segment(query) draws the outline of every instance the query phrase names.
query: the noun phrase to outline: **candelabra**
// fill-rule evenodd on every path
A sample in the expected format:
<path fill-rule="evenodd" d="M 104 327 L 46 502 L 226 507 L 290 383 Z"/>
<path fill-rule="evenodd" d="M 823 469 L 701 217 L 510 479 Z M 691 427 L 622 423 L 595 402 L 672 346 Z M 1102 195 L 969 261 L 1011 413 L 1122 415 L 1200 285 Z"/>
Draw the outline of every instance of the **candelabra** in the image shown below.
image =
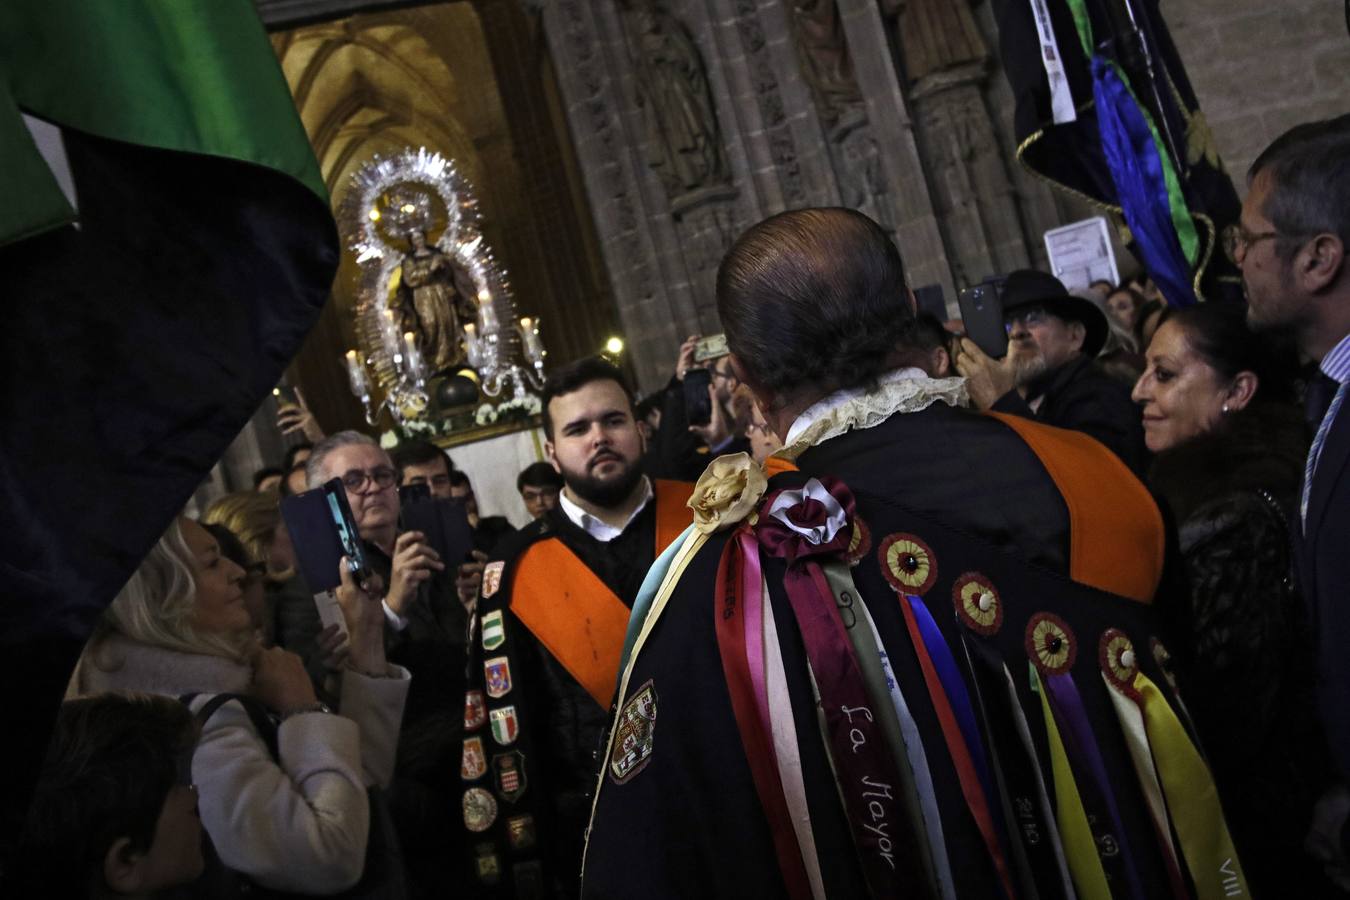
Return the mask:
<path fill-rule="evenodd" d="M 382 409 L 387 408 L 395 422 L 402 426 L 409 420 L 419 418 L 427 408 L 430 399 L 426 389 L 426 372 L 413 331 L 400 334 L 393 311 L 385 309 L 380 316 L 378 334 L 382 349 L 392 361 L 395 375 L 394 383 L 380 404 L 373 403 L 371 395 L 371 378 L 367 375 L 365 362 L 355 350 L 349 350 L 345 356 L 351 391 L 361 401 L 366 420 L 371 426 L 376 424 Z"/>
<path fill-rule="evenodd" d="M 539 318 L 526 317 L 506 329 L 502 328 L 493 308 L 490 294 L 485 291 L 479 293 L 479 322 L 477 327 L 471 323 L 463 328 L 468 363 L 479 372 L 481 390 L 488 396 L 495 398 L 501 395 L 507 381 L 511 382 L 513 390 L 512 398 L 518 400 L 527 396 L 531 388 L 536 391 L 541 390 L 544 383 L 544 361 L 546 354 L 539 333 Z M 519 338 L 530 369 L 520 366 L 506 345 L 513 331 Z"/>

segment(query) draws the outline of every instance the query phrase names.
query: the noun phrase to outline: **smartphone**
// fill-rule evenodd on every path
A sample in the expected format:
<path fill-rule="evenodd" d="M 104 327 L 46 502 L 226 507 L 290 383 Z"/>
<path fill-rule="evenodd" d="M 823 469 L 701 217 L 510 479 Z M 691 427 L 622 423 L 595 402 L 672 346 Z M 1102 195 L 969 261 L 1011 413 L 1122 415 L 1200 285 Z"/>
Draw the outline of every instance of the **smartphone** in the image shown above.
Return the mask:
<path fill-rule="evenodd" d="M 728 354 L 725 334 L 715 334 L 701 339 L 696 343 L 693 359 L 694 363 L 702 363 Z"/>
<path fill-rule="evenodd" d="M 427 483 L 399 485 L 398 490 L 401 509 L 406 509 L 408 505 L 431 500 L 430 487 Z"/>
<path fill-rule="evenodd" d="M 1002 292 L 1004 282 L 1000 279 L 990 279 L 962 290 L 958 296 L 958 302 L 966 335 L 987 355 L 997 360 L 1007 354 L 1008 339 L 1003 317 Z"/>
<path fill-rule="evenodd" d="M 294 389 L 283 382 L 276 385 L 273 389 L 272 393 L 274 398 L 279 405 L 299 405 L 299 401 Z"/>
<path fill-rule="evenodd" d="M 369 579 L 370 571 L 359 533 L 340 479 L 334 478 L 317 488 L 281 499 L 281 511 L 293 544 L 301 573 L 311 590 L 316 593 L 332 590 L 340 585 L 339 562 L 344 555 L 354 581 L 359 583 Z"/>
<path fill-rule="evenodd" d="M 404 531 L 422 531 L 428 545 L 439 554 L 448 567 L 456 565 L 461 561 L 470 561 L 473 547 L 473 531 L 469 524 L 464 504 L 457 500 L 432 498 L 428 495 L 425 499 L 411 501 L 401 507 L 401 526 Z"/>
<path fill-rule="evenodd" d="M 707 425 L 711 418 L 711 403 L 708 392 L 711 381 L 711 372 L 704 368 L 691 368 L 686 371 L 682 384 L 683 388 L 684 404 L 689 425 Z"/>

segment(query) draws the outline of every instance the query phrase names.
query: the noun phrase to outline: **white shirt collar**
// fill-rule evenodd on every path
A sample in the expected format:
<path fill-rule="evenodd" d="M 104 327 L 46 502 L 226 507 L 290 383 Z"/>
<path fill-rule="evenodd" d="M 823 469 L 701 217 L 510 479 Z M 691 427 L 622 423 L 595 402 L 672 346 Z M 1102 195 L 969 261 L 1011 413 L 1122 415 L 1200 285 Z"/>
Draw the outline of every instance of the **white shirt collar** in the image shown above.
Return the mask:
<path fill-rule="evenodd" d="M 850 401 L 858 399 L 868 393 L 866 385 L 837 391 L 821 399 L 799 414 L 793 422 L 784 441 L 785 446 L 790 446 L 816 421 L 825 417 L 833 410 Z M 889 372 L 877 378 L 878 384 L 885 385 L 904 380 L 932 380 L 926 372 L 916 367 L 907 367 Z"/>
<path fill-rule="evenodd" d="M 559 493 L 560 506 L 567 518 L 592 537 L 606 544 L 621 535 L 642 512 L 654 497 L 650 480 L 644 475 L 642 479 L 642 499 L 620 528 L 614 527 L 587 512 L 568 498 L 566 490 Z"/>

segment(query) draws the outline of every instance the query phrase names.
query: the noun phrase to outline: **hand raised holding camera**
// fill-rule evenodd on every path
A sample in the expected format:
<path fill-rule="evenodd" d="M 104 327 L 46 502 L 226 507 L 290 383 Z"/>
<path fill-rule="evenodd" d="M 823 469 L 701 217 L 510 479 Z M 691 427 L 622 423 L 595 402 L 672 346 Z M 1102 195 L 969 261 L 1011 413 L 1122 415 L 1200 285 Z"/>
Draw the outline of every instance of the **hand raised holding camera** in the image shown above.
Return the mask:
<path fill-rule="evenodd" d="M 407 531 L 398 536 L 395 543 L 389 590 L 384 600 L 395 613 L 401 615 L 416 593 L 419 585 L 430 578 L 436 572 L 443 571 L 445 567 L 438 553 L 425 542 L 425 535 L 419 531 Z"/>

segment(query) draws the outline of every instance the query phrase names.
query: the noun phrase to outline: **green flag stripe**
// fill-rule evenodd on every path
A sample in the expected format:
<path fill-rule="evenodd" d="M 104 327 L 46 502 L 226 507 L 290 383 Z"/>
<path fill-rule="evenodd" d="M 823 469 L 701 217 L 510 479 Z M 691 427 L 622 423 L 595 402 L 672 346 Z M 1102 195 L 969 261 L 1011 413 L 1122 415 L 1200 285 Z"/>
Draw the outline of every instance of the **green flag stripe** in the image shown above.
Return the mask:
<path fill-rule="evenodd" d="M 295 177 L 327 203 L 328 197 L 316 161 L 269 40 L 249 0 L 5 0 L 0 5 L 0 76 L 21 108 L 54 123 L 112 139 L 166 149 L 223 156 L 264 165 Z"/>

